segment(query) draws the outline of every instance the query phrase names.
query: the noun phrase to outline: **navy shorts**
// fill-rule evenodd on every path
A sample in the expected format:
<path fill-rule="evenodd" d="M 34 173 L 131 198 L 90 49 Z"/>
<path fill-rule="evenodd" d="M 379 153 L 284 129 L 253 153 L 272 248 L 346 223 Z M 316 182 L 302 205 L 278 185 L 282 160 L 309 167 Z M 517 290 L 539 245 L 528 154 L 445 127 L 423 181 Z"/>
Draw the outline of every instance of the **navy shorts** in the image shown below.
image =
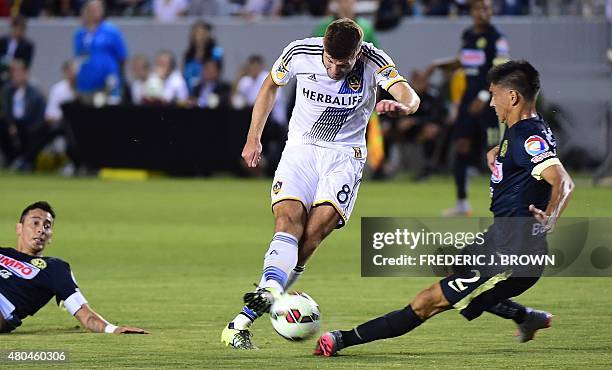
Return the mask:
<path fill-rule="evenodd" d="M 507 255 L 523 255 L 527 254 L 538 256 L 547 254 L 546 234 L 532 234 L 534 219 L 529 218 L 513 219 L 508 218 L 504 221 L 496 221 L 484 235 L 484 243 L 480 245 L 469 245 L 460 254 L 472 256 L 482 256 L 481 260 L 484 264 L 453 266 L 453 273 L 440 281 L 441 288 L 445 297 L 454 308 L 458 309 L 463 316 L 469 320 L 479 317 L 482 313 L 502 300 L 520 295 L 531 287 L 538 281 L 544 270 L 544 266 L 535 265 L 525 266 L 514 266 L 500 263 L 500 254 Z M 497 263 L 490 263 L 493 259 Z"/>

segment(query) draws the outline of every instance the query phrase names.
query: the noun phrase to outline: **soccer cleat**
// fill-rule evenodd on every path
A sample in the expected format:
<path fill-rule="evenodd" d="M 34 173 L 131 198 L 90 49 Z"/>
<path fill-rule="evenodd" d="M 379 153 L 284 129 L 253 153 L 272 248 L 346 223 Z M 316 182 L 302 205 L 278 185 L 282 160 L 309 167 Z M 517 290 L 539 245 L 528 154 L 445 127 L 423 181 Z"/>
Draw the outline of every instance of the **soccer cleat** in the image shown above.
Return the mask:
<path fill-rule="evenodd" d="M 442 211 L 442 216 L 445 217 L 455 217 L 464 216 L 468 217 L 472 215 L 472 211 L 470 208 L 464 209 L 459 208 L 461 207 L 454 206 L 456 207 L 449 208 Z"/>
<path fill-rule="evenodd" d="M 245 304 L 248 308 L 252 310 L 259 316 L 269 312 L 271 305 L 273 304 L 276 297 L 280 295 L 272 288 L 257 288 L 256 292 L 251 292 L 247 293 L 243 296 L 243 300 Z"/>
<path fill-rule="evenodd" d="M 551 324 L 553 315 L 547 312 L 543 311 L 533 310 L 526 314 L 525 319 L 522 323 L 518 325 L 518 329 L 515 335 L 519 343 L 524 343 L 534 339 L 536 333 L 539 329 L 543 329 L 551 327 Z"/>
<path fill-rule="evenodd" d="M 344 347 L 341 334 L 337 329 L 337 331 L 327 332 L 322 335 L 318 340 L 313 354 L 319 356 L 330 357 L 334 355 Z"/>
<path fill-rule="evenodd" d="M 254 350 L 259 349 L 252 343 L 251 339 L 252 335 L 249 330 L 241 330 L 235 329 L 232 321 L 224 329 L 221 336 L 221 340 L 226 346 L 230 346 L 236 349 L 250 350 Z"/>

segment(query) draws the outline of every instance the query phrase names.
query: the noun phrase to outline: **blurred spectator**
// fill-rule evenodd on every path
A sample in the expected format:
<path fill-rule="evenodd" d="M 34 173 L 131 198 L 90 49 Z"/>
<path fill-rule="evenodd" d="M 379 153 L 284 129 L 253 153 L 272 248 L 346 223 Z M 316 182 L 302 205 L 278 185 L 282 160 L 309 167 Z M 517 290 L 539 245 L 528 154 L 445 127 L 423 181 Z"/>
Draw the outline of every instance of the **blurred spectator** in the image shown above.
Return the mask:
<path fill-rule="evenodd" d="M 234 100 L 238 103 L 234 104 L 238 107 L 246 105 L 252 107 L 254 104 L 260 88 L 268 74 L 268 71 L 264 69 L 264 64 L 263 57 L 259 55 L 251 55 L 248 59 L 242 71 L 237 82 Z M 240 104 L 241 100 L 245 104 Z"/>
<path fill-rule="evenodd" d="M 153 0 L 153 13 L 156 19 L 162 22 L 173 22 L 182 17 L 186 14 L 189 4 L 187 0 Z"/>
<path fill-rule="evenodd" d="M 514 16 L 519 15 L 523 15 L 528 14 L 529 0 L 501 0 L 501 6 L 496 14 L 501 15 L 512 15 Z"/>
<path fill-rule="evenodd" d="M 276 99 L 270 116 L 262 134 L 263 155 L 265 160 L 265 170 L 267 175 L 272 176 L 278 165 L 287 137 L 287 109 L 286 100 L 284 96 L 284 89 L 278 89 Z M 269 71 L 265 67 L 263 58 L 259 55 L 252 55 L 248 59 L 246 64 L 237 83 L 236 90 L 233 99 L 234 107 L 239 108 L 245 103 L 249 108 L 253 107 L 261 86 L 268 75 Z"/>
<path fill-rule="evenodd" d="M 415 14 L 415 0 L 381 0 L 375 15 L 375 28 L 378 30 L 388 30 L 396 27 L 404 16 L 411 16 Z"/>
<path fill-rule="evenodd" d="M 423 0 L 423 13 L 428 16 L 448 16 L 454 3 L 453 0 Z"/>
<path fill-rule="evenodd" d="M 150 15 L 151 12 L 150 7 L 151 7 L 150 0 L 107 0 L 106 4 L 108 12 L 111 16 L 137 16 Z M 83 0 L 72 0 L 79 2 Z"/>
<path fill-rule="evenodd" d="M 24 160 L 24 155 L 30 147 L 36 138 L 37 133 L 44 121 L 45 101 L 42 93 L 29 83 L 29 73 L 24 62 L 15 58 L 10 65 L 10 83 L 3 87 L 1 95 L 1 103 L 3 123 L 0 132 L 0 140 L 7 164 L 13 162 L 11 167 L 20 170 L 31 169 L 33 164 Z"/>
<path fill-rule="evenodd" d="M 219 16 L 223 15 L 224 16 L 232 14 L 232 4 L 227 0 L 191 0 L 188 7 L 187 14 L 190 16 Z"/>
<path fill-rule="evenodd" d="M 27 17 L 38 17 L 43 11 L 47 5 L 45 0 L 21 0 L 19 1 L 14 1 L 12 5 L 12 11 L 18 9 L 20 15 Z"/>
<path fill-rule="evenodd" d="M 253 55 L 248 58 L 246 65 L 239 76 L 236 86 L 236 90 L 232 100 L 234 107 L 239 109 L 245 106 L 253 107 L 260 89 L 269 72 L 265 67 L 263 57 L 259 55 Z M 283 89 L 278 89 L 274 107 L 271 113 L 271 118 L 276 124 L 287 125 L 287 119 L 285 99 L 283 97 Z"/>
<path fill-rule="evenodd" d="M 411 80 L 410 85 L 414 88 L 421 100 L 418 111 L 412 115 L 407 117 L 403 117 L 398 120 L 396 126 L 396 132 L 400 138 L 418 143 L 421 146 L 423 163 L 417 173 L 415 179 L 419 181 L 426 180 L 431 174 L 434 169 L 436 146 L 437 140 L 445 120 L 446 112 L 444 101 L 440 97 L 438 91 L 429 85 L 427 75 L 421 71 L 414 70 L 411 75 Z"/>
<path fill-rule="evenodd" d="M 39 153 L 49 144 L 55 143 L 59 150 L 62 154 L 66 152 L 72 161 L 65 166 L 62 171 L 66 175 L 70 175 L 74 173 L 75 169 L 75 162 L 74 148 L 71 142 L 67 137 L 68 133 L 63 121 L 63 116 L 62 105 L 76 100 L 76 64 L 72 61 L 65 61 L 62 66 L 63 79 L 52 86 L 50 90 L 44 115 L 45 123 L 41 125 L 37 128 L 31 144 L 22 156 L 23 163 L 34 163 Z"/>
<path fill-rule="evenodd" d="M 194 104 L 201 108 L 207 108 L 214 109 L 220 107 L 230 107 L 230 96 L 231 86 L 226 82 L 221 80 L 221 65 L 219 61 L 211 59 L 205 62 L 202 71 L 202 78 L 201 83 L 196 86 L 191 97 Z"/>
<path fill-rule="evenodd" d="M 98 97 L 111 104 L 116 104 L 120 102 L 122 88 L 124 63 L 127 58 L 127 48 L 122 33 L 116 26 L 104 20 L 104 6 L 101 0 L 90 0 L 82 7 L 82 20 L 83 26 L 76 31 L 74 38 L 74 47 L 75 55 L 81 62 L 77 77 L 77 90 L 83 101 L 88 103 L 95 102 L 97 106 L 105 101 L 97 101 Z"/>
<path fill-rule="evenodd" d="M 34 52 L 34 44 L 25 37 L 26 31 L 26 20 L 23 16 L 12 17 L 11 24 L 10 34 L 1 38 L 0 39 L 0 54 L 2 59 L 0 61 L 0 71 L 1 75 L 0 80 L 2 84 L 9 79 L 8 69 L 12 60 L 19 59 L 24 62 L 28 70 L 31 64 Z"/>
<path fill-rule="evenodd" d="M 301 0 L 283 0 L 282 3 L 280 13 L 282 16 L 286 16 L 301 15 L 307 11 L 308 3 Z"/>
<path fill-rule="evenodd" d="M 191 28 L 189 44 L 188 48 L 184 54 L 183 65 L 183 73 L 189 89 L 190 93 L 193 94 L 193 89 L 200 81 L 202 67 L 204 60 L 212 59 L 222 63 L 223 57 L 223 49 L 218 46 L 211 34 L 212 28 L 209 24 L 203 21 L 198 21 L 193 24 Z"/>
<path fill-rule="evenodd" d="M 262 16 L 276 16 L 280 15 L 282 0 L 246 0 L 242 9 L 241 14 L 248 19 L 250 19 Z"/>
<path fill-rule="evenodd" d="M 150 66 L 149 59 L 144 55 L 139 54 L 139 55 L 134 56 L 131 62 L 132 82 L 131 81 L 130 90 L 131 100 L 132 104 L 138 105 L 142 104 L 145 88 L 145 86 L 150 74 Z"/>
<path fill-rule="evenodd" d="M 76 97 L 76 64 L 72 61 L 65 61 L 62 66 L 63 79 L 52 86 L 49 92 L 47 105 L 45 111 L 45 120 L 53 126 L 62 121 L 63 117 L 63 113 L 61 107 L 63 104 L 74 101 Z"/>
<path fill-rule="evenodd" d="M 335 20 L 341 18 L 349 18 L 355 20 L 363 30 L 364 34 L 363 40 L 378 46 L 378 41 L 376 37 L 374 27 L 370 21 L 362 17 L 357 17 L 354 11 L 356 0 L 334 0 L 330 2 L 330 10 L 332 13 L 323 19 L 316 28 L 313 35 L 316 37 L 324 37 L 327 26 Z"/>
<path fill-rule="evenodd" d="M 155 62 L 155 69 L 153 73 L 148 79 L 145 85 L 144 101 L 148 103 L 155 103 L 160 102 L 164 104 L 183 104 L 187 102 L 189 97 L 187 86 L 180 72 L 177 68 L 174 54 L 170 51 L 166 50 L 162 50 L 157 54 Z"/>

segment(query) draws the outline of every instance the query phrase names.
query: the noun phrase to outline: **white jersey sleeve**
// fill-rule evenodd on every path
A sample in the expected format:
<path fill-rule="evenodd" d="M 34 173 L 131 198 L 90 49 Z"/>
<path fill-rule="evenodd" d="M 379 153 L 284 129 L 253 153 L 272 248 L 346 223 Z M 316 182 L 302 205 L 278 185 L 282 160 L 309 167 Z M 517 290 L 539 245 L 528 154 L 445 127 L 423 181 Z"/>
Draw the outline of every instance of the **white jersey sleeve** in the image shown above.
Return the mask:
<path fill-rule="evenodd" d="M 271 77 L 274 83 L 280 86 L 286 85 L 295 75 L 295 68 L 293 68 L 295 63 L 292 63 L 292 56 L 295 50 L 297 45 L 296 40 L 285 47 L 279 58 L 274 63 L 270 72 Z"/>
<path fill-rule="evenodd" d="M 376 84 L 385 90 L 388 90 L 393 85 L 398 82 L 406 81 L 406 79 L 398 72 L 392 59 L 383 51 L 368 43 L 364 43 L 362 47 L 362 52 L 376 67 L 375 73 L 374 73 Z"/>

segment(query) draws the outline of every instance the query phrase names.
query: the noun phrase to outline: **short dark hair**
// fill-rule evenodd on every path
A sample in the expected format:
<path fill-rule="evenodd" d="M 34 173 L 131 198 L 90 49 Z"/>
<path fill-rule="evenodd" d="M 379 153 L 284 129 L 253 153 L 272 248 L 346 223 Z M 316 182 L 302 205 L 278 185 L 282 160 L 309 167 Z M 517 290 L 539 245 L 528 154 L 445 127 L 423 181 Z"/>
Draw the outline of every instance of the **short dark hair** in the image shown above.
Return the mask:
<path fill-rule="evenodd" d="M 55 212 L 52 207 L 48 202 L 44 201 L 38 201 L 36 202 L 31 204 L 26 207 L 22 212 L 19 221 L 19 223 L 23 223 L 24 220 L 28 213 L 33 210 L 38 209 L 45 211 L 51 214 L 52 218 L 55 219 Z"/>
<path fill-rule="evenodd" d="M 325 50 L 333 59 L 346 59 L 352 57 L 360 47 L 363 39 L 363 32 L 360 26 L 354 21 L 348 18 L 342 18 L 333 22 L 327 27 L 323 41 Z"/>
<path fill-rule="evenodd" d="M 248 60 L 247 58 L 247 63 L 252 64 L 250 63 L 264 64 L 264 59 L 262 56 L 258 54 L 254 54 L 254 55 L 249 56 Z"/>
<path fill-rule="evenodd" d="M 540 89 L 540 82 L 539 73 L 527 60 L 512 60 L 496 66 L 490 69 L 487 75 L 487 79 L 489 83 L 506 87 L 518 91 L 526 100 L 533 101 L 537 96 Z"/>

